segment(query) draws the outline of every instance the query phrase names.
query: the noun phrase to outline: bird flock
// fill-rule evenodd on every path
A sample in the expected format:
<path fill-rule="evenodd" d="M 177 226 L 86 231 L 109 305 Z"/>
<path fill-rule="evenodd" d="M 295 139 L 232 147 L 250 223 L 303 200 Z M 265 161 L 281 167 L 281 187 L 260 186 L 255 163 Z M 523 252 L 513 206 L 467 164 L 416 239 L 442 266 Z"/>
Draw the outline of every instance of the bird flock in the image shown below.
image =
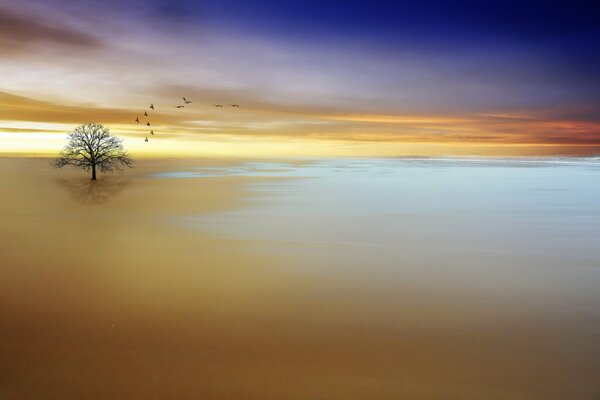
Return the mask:
<path fill-rule="evenodd" d="M 144 117 L 149 118 L 149 115 L 147 111 L 145 109 L 144 111 Z M 153 103 L 151 103 L 149 109 L 153 111 L 155 110 Z M 136 123 L 140 124 L 139 116 L 135 118 Z M 146 126 L 150 127 L 151 125 L 149 120 L 146 121 Z M 152 135 L 154 135 L 154 132 L 151 128 L 150 133 Z M 145 142 L 148 142 L 149 140 L 147 136 L 145 138 Z"/>
<path fill-rule="evenodd" d="M 154 131 L 151 127 L 149 117 L 148 110 L 144 110 L 144 114 L 143 115 L 146 119 L 146 125 L 150 130 L 149 132 L 151 136 L 154 136 Z M 192 102 L 194 101 L 186 99 L 186 97 L 182 97 L 184 103 L 182 104 L 175 105 L 174 108 L 180 109 L 185 107 L 186 105 L 194 103 Z M 224 104 L 214 104 L 214 107 L 219 108 L 224 108 Z M 235 108 L 240 108 L 239 104 L 229 104 L 230 107 Z M 152 102 L 149 107 L 150 110 L 155 111 L 154 105 Z M 140 118 L 138 115 L 135 120 L 137 124 L 140 124 Z M 148 136 L 145 137 L 145 142 L 149 142 Z"/>

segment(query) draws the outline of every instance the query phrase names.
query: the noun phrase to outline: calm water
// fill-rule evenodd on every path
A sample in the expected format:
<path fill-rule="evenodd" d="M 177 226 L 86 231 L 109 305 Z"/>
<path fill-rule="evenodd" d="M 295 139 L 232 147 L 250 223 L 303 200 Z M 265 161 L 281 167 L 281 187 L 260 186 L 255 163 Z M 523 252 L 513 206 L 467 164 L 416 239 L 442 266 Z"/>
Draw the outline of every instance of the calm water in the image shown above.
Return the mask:
<path fill-rule="evenodd" d="M 46 160 L 0 159 L 0 217 L 0 399 L 120 399 L 376 400 L 580 400 L 600 399 L 600 159 L 405 159 L 317 160 L 241 164 L 225 160 L 142 162 L 124 176 L 108 177 L 91 185 L 86 176 L 49 170 Z"/>
<path fill-rule="evenodd" d="M 417 159 L 325 160 L 299 166 L 283 163 L 252 163 L 230 168 L 198 168 L 163 175 L 170 177 L 209 177 L 229 175 L 295 178 L 250 182 L 250 188 L 258 194 L 247 206 L 230 212 L 199 217 L 191 216 L 182 223 L 244 239 L 269 241 L 275 244 L 272 250 L 281 251 L 281 243 L 313 245 L 328 244 L 343 246 L 345 251 L 362 256 L 371 252 L 393 253 L 399 256 L 417 252 L 444 256 L 446 263 L 463 263 L 487 257 L 486 263 L 526 267 L 559 267 L 572 271 L 577 268 L 600 268 L 600 159 Z"/>
<path fill-rule="evenodd" d="M 191 228 L 245 240 L 255 244 L 245 251 L 271 255 L 282 269 L 314 283 L 307 290 L 306 286 L 296 296 L 308 299 L 318 299 L 316 306 L 338 325 L 364 328 L 368 330 L 410 331 L 428 337 L 458 338 L 451 347 L 465 359 L 455 366 L 469 368 L 463 361 L 473 359 L 484 374 L 495 375 L 498 383 L 504 379 L 523 380 L 523 387 L 561 378 L 565 388 L 600 395 L 596 377 L 600 374 L 600 159 L 413 159 L 322 160 L 303 165 L 256 163 L 233 168 L 191 170 L 184 173 L 206 179 L 222 175 L 273 176 L 272 180 L 249 180 L 247 185 L 256 194 L 245 206 L 229 212 L 188 217 L 176 222 Z M 433 363 L 444 364 L 441 352 Z M 295 284 L 285 281 L 284 285 L 291 291 Z M 574 392 L 570 398 L 586 398 Z M 522 368 L 521 378 L 512 375 Z"/>
<path fill-rule="evenodd" d="M 476 330 L 489 321 L 492 331 L 506 324 L 517 327 L 510 335 L 525 336 L 538 329 L 557 335 L 562 346 L 567 339 L 578 343 L 596 372 L 600 370 L 600 210 L 600 159 L 403 159 L 322 160 L 299 166 L 283 163 L 253 163 L 233 168 L 213 169 L 197 168 L 182 174 L 203 178 L 226 175 L 273 176 L 272 180 L 248 180 L 248 188 L 257 194 L 245 206 L 229 212 L 189 217 L 176 222 L 189 227 L 256 243 L 249 251 L 270 254 L 278 260 L 280 266 L 315 280 L 328 282 L 322 286 L 325 298 L 335 301 L 336 297 L 359 295 L 375 309 L 392 311 L 382 323 L 405 327 L 415 322 L 430 329 Z M 397 298 L 400 292 L 411 293 L 411 298 Z M 408 317 L 411 309 L 420 315 Z M 414 298 L 428 298 L 421 303 Z"/>

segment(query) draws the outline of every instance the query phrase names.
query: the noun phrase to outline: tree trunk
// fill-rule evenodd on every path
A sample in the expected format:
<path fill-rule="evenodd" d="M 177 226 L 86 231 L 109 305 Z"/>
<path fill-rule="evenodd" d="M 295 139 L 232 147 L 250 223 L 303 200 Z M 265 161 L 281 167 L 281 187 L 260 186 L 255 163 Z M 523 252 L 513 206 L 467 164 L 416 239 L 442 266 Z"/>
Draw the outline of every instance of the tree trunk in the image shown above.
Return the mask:
<path fill-rule="evenodd" d="M 92 176 L 91 180 L 96 180 L 96 165 L 94 165 L 96 164 L 92 165 Z"/>

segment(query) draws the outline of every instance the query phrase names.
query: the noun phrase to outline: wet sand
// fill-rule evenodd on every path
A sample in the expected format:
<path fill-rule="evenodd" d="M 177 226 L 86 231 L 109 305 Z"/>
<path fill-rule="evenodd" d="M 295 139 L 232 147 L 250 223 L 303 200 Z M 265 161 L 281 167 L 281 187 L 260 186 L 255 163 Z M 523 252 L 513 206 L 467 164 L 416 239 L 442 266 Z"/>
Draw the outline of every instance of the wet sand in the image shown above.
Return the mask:
<path fill-rule="evenodd" d="M 578 254 L 563 252 L 539 254 L 545 246 L 530 239 L 533 252 L 505 253 L 518 245 L 507 242 L 490 252 L 484 235 L 466 251 L 455 242 L 437 237 L 434 224 L 390 232 L 390 236 L 401 235 L 406 246 L 391 246 L 384 237 L 360 238 L 365 246 L 319 214 L 313 222 L 325 236 L 312 242 L 303 236 L 285 237 L 295 224 L 277 214 L 263 215 L 251 208 L 272 190 L 301 195 L 296 176 L 217 175 L 208 179 L 152 177 L 160 173 L 185 170 L 187 166 L 235 167 L 240 161 L 214 160 L 140 160 L 135 169 L 90 183 L 84 173 L 50 170 L 45 159 L 0 159 L 0 399 L 532 399 L 596 399 L 600 394 L 600 256 L 587 246 L 598 239 L 594 225 L 588 227 L 588 237 L 578 238 Z M 388 228 L 378 220 L 374 227 L 357 217 L 354 231 L 379 232 Z M 235 211 L 248 210 L 257 221 Z M 282 241 L 268 234 L 281 233 Z M 422 248 L 422 238 L 431 238 Z"/>

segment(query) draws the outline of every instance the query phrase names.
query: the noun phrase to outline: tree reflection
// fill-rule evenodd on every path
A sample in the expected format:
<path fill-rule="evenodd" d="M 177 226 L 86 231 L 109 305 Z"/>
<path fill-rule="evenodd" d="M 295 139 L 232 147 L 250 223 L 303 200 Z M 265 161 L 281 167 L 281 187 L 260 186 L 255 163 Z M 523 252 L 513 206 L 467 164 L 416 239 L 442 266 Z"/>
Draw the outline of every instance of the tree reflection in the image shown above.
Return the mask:
<path fill-rule="evenodd" d="M 113 177 L 109 177 L 100 180 L 78 179 L 67 179 L 61 178 L 57 179 L 59 184 L 66 189 L 72 199 L 80 204 L 93 205 L 106 203 L 125 189 L 129 184 L 129 180 L 123 179 L 110 179 Z"/>

